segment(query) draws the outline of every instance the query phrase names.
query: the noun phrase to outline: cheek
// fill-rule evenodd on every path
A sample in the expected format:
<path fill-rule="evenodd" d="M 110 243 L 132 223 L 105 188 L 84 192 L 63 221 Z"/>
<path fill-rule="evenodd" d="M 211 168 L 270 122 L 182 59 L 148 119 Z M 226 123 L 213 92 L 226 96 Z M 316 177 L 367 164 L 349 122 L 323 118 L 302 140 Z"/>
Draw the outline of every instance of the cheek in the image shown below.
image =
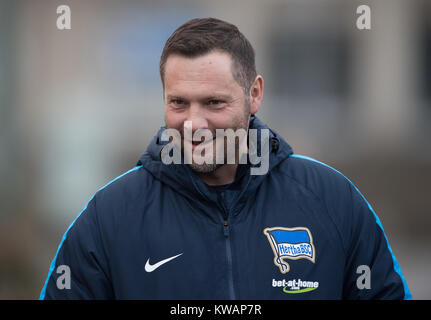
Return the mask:
<path fill-rule="evenodd" d="M 214 114 L 210 121 L 215 128 L 230 128 L 235 129 L 239 127 L 243 127 L 244 126 L 243 122 L 247 122 L 247 118 L 248 114 L 244 111 L 244 106 L 237 106 L 234 108 L 227 109 L 220 113 Z"/>
<path fill-rule="evenodd" d="M 183 114 L 176 112 L 172 111 L 167 108 L 165 110 L 165 124 L 167 128 L 174 128 L 178 130 L 182 129 L 183 125 L 184 125 L 185 117 Z"/>

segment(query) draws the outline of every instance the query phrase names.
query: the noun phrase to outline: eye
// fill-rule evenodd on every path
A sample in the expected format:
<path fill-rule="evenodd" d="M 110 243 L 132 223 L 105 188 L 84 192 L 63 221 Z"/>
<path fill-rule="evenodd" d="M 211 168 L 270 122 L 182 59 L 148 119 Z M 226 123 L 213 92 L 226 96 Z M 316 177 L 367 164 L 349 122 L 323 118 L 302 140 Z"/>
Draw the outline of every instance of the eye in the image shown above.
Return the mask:
<path fill-rule="evenodd" d="M 171 102 L 172 103 L 176 105 L 180 105 L 184 104 L 184 101 L 180 99 L 172 99 Z"/>
<path fill-rule="evenodd" d="M 180 99 L 171 99 L 170 101 L 170 105 L 174 108 L 178 109 L 182 109 L 185 108 L 186 104 L 186 102 L 184 100 Z"/>
<path fill-rule="evenodd" d="M 208 105 L 218 106 L 222 104 L 224 102 L 221 100 L 213 99 L 208 101 Z"/>

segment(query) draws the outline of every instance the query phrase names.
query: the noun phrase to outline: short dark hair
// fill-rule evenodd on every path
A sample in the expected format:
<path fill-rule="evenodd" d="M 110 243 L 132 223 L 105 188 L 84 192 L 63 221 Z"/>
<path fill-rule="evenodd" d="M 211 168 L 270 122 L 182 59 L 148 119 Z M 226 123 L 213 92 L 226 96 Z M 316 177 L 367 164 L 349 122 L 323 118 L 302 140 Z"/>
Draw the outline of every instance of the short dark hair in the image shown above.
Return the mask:
<path fill-rule="evenodd" d="M 229 23 L 215 18 L 197 18 L 189 21 L 182 25 L 170 36 L 165 45 L 160 60 L 160 74 L 163 86 L 164 88 L 164 83 L 165 67 L 167 59 L 170 54 L 177 54 L 192 58 L 204 55 L 213 50 L 219 50 L 229 53 L 233 61 L 232 68 L 233 78 L 243 87 L 245 92 L 249 93 L 250 88 L 257 74 L 255 64 L 255 53 L 251 44 L 235 25 Z"/>

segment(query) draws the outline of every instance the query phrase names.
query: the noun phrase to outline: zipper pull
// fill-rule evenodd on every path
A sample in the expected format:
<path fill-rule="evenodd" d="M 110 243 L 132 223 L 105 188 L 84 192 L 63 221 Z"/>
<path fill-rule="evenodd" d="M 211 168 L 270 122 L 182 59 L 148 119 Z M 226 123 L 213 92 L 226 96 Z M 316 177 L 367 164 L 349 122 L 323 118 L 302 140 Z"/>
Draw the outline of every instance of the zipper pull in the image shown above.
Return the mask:
<path fill-rule="evenodd" d="M 229 236 L 229 229 L 228 222 L 226 219 L 223 223 L 223 226 L 224 236 L 227 237 Z"/>

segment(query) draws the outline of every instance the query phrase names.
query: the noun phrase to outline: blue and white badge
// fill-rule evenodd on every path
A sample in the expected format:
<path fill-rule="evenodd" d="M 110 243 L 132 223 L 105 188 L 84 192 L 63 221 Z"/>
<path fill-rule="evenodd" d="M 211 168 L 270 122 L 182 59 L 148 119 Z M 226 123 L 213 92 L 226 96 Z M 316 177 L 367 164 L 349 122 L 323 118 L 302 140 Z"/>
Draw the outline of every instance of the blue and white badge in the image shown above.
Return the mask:
<path fill-rule="evenodd" d="M 299 259 L 307 259 L 315 263 L 315 250 L 311 234 L 308 228 L 302 227 L 289 228 L 281 227 L 274 227 L 272 228 L 265 228 L 264 233 L 267 237 L 275 256 L 274 261 L 275 265 L 280 268 L 280 272 L 284 274 L 290 271 L 290 265 L 283 259 L 290 259 L 294 260 Z"/>

